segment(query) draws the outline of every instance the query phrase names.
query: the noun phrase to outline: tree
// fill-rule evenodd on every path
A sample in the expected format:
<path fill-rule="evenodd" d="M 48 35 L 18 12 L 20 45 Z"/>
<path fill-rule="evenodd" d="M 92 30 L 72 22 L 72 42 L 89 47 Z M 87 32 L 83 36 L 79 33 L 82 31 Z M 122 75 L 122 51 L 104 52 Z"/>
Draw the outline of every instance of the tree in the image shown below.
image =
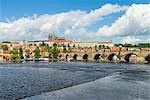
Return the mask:
<path fill-rule="evenodd" d="M 0 48 L 4 50 L 8 50 L 8 45 L 1 45 Z"/>
<path fill-rule="evenodd" d="M 51 48 L 51 53 L 53 58 L 57 58 L 59 53 L 59 51 L 57 47 L 57 45 L 58 44 L 54 43 L 52 49 Z"/>
<path fill-rule="evenodd" d="M 29 58 L 30 56 L 28 50 L 26 50 L 25 53 L 26 58 Z"/>
<path fill-rule="evenodd" d="M 14 61 L 18 59 L 19 57 L 18 49 L 13 49 L 11 56 L 12 60 L 14 60 Z"/>
<path fill-rule="evenodd" d="M 150 48 L 150 43 L 140 43 L 139 42 L 138 47 L 145 48 Z"/>
<path fill-rule="evenodd" d="M 48 45 L 46 46 L 45 47 L 47 53 L 48 51 L 48 57 L 51 58 L 51 50 L 53 48 L 48 46 Z"/>
<path fill-rule="evenodd" d="M 43 49 L 44 49 L 44 57 L 50 57 L 51 52 L 51 48 L 53 48 L 48 46 L 50 45 L 46 44 Z"/>
<path fill-rule="evenodd" d="M 40 50 L 38 46 L 34 51 L 35 55 L 35 58 L 40 58 L 41 57 L 40 52 Z"/>
<path fill-rule="evenodd" d="M 23 49 L 21 47 L 19 50 L 19 55 L 20 59 L 21 59 L 25 58 L 23 56 Z"/>

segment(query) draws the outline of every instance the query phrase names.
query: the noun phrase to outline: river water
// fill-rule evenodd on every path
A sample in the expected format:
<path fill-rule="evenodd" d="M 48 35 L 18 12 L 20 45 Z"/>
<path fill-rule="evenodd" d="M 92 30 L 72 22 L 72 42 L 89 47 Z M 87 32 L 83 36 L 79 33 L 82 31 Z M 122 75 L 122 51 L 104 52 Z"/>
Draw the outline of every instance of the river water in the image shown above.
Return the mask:
<path fill-rule="evenodd" d="M 112 63 L 84 62 L 57 62 L 53 63 L 39 62 L 27 62 L 25 63 L 6 63 L 0 64 L 0 100 L 16 100 L 20 99 L 31 100 L 150 100 L 150 65 L 123 64 Z"/>

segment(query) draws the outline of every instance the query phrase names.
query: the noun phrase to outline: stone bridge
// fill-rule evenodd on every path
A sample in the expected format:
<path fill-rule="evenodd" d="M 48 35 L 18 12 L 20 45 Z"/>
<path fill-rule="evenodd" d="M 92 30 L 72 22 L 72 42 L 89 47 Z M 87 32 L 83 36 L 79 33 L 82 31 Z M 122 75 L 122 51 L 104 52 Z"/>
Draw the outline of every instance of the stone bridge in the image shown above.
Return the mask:
<path fill-rule="evenodd" d="M 104 51 L 106 52 L 102 51 L 98 51 L 100 52 L 88 52 L 72 53 L 60 53 L 59 58 L 60 59 L 66 60 L 69 61 L 75 60 L 80 61 L 95 61 L 108 62 L 112 61 L 111 62 L 115 61 L 116 63 L 116 61 L 121 62 L 119 61 L 126 62 L 132 62 L 133 64 L 133 62 L 137 63 L 135 62 L 142 63 L 146 63 L 147 61 L 145 59 L 146 56 L 150 55 L 150 51 L 124 51 L 118 52 Z"/>

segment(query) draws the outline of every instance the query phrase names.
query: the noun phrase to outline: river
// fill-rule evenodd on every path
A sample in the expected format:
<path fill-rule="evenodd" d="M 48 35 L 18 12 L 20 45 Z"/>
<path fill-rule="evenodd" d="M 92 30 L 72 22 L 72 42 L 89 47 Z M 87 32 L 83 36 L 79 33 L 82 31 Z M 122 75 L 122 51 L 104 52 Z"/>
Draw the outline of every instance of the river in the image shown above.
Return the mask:
<path fill-rule="evenodd" d="M 109 63 L 87 62 L 50 62 L 52 63 L 44 62 L 27 62 L 23 63 L 0 63 L 0 100 L 16 100 L 20 99 L 31 100 L 150 100 L 150 65 L 123 64 L 113 63 Z"/>

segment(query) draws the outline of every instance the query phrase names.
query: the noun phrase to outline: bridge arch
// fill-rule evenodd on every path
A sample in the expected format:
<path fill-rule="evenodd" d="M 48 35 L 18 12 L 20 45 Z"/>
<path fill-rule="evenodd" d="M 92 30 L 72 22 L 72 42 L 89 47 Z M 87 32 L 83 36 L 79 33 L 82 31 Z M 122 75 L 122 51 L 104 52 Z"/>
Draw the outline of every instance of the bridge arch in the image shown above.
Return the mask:
<path fill-rule="evenodd" d="M 126 62 L 130 62 L 130 58 L 133 56 L 136 56 L 137 58 L 137 54 L 133 53 L 129 53 L 124 57 L 126 58 L 124 58 Z M 135 59 L 134 58 L 134 60 L 135 60 Z"/>
<path fill-rule="evenodd" d="M 82 58 L 83 58 L 84 61 L 88 61 L 88 54 L 84 54 Z"/>
<path fill-rule="evenodd" d="M 101 54 L 95 54 L 94 59 L 96 61 L 98 61 L 100 58 Z"/>
<path fill-rule="evenodd" d="M 145 59 L 149 65 L 150 63 L 150 54 L 146 56 Z"/>
<path fill-rule="evenodd" d="M 113 53 L 112 53 L 108 56 L 108 60 L 111 61 L 115 60 L 115 61 L 119 60 L 119 58 L 117 54 Z"/>
<path fill-rule="evenodd" d="M 77 61 L 75 60 L 77 60 L 77 56 L 79 55 L 75 54 L 73 56 L 73 60 Z"/>

